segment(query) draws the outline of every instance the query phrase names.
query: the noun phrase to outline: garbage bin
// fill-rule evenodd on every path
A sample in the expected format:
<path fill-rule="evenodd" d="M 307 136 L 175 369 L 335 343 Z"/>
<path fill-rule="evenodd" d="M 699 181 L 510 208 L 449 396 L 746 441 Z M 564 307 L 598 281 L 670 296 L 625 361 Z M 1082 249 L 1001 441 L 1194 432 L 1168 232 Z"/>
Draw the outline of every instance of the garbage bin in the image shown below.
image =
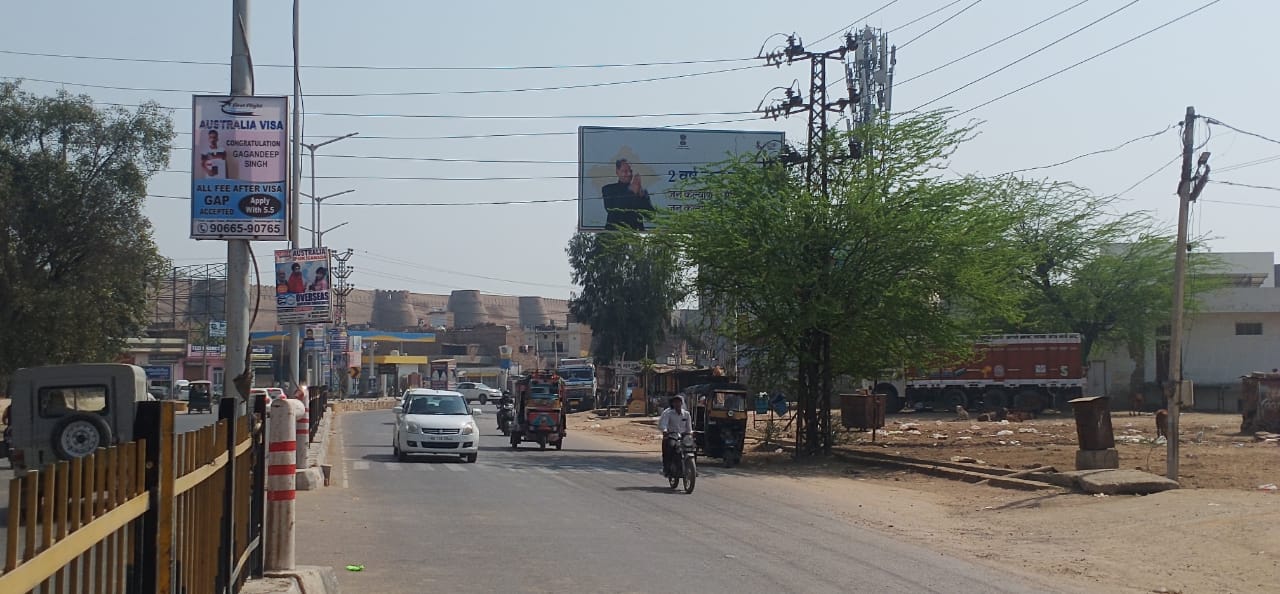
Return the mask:
<path fill-rule="evenodd" d="M 842 425 L 847 429 L 856 428 L 864 431 L 884 427 L 885 419 L 886 396 L 882 394 L 872 394 L 864 392 L 855 394 L 840 394 Z"/>
<path fill-rule="evenodd" d="M 1087 450 L 1094 451 L 1111 449 L 1115 447 L 1115 443 L 1110 414 L 1109 403 L 1109 397 L 1103 396 L 1093 396 L 1074 399 L 1069 401 L 1073 408 L 1080 450 Z"/>

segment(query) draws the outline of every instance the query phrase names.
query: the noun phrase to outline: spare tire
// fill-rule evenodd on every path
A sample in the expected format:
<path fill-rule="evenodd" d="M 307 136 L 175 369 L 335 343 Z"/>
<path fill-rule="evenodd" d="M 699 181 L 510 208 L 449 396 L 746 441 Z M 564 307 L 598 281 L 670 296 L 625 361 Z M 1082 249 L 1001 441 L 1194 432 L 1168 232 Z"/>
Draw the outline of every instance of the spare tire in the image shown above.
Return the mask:
<path fill-rule="evenodd" d="M 94 414 L 79 413 L 65 416 L 57 422 L 52 433 L 53 449 L 58 459 L 67 460 L 83 458 L 95 452 L 98 448 L 110 446 L 112 439 L 110 428 L 101 416 Z"/>

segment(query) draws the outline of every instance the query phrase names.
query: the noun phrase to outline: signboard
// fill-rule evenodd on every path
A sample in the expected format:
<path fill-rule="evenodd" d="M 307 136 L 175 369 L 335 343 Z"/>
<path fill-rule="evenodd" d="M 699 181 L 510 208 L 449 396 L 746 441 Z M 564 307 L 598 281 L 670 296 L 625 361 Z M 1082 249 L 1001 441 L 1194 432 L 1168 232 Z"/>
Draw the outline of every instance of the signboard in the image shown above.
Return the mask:
<path fill-rule="evenodd" d="M 275 250 L 277 315 L 279 325 L 332 322 L 332 311 L 330 305 L 330 252 L 327 247 Z"/>
<path fill-rule="evenodd" d="M 345 328 L 339 328 L 335 327 L 328 330 L 327 338 L 329 343 L 329 350 L 338 353 L 345 353 L 349 347 L 349 337 Z"/>
<path fill-rule="evenodd" d="M 695 209 L 706 195 L 705 191 L 681 187 L 721 162 L 741 153 L 777 154 L 784 139 L 783 132 L 761 132 L 640 128 L 579 127 L 579 230 L 598 231 L 617 227 L 652 228 L 653 223 L 643 221 L 643 211 Z"/>
<path fill-rule="evenodd" d="M 223 321 L 209 321 L 207 330 L 210 337 L 227 337 L 227 322 Z"/>
<path fill-rule="evenodd" d="M 303 333 L 303 348 L 307 351 L 321 351 L 325 350 L 325 326 L 322 324 L 309 324 L 305 326 Z"/>
<path fill-rule="evenodd" d="M 273 351 L 274 349 L 272 345 L 253 345 L 251 348 L 251 360 L 256 362 L 259 361 L 273 361 Z"/>
<path fill-rule="evenodd" d="M 146 365 L 141 367 L 144 371 L 148 381 L 170 381 L 172 377 L 172 368 L 168 366 Z"/>
<path fill-rule="evenodd" d="M 457 378 L 456 361 L 453 359 L 441 359 L 429 361 L 429 388 L 440 390 L 453 390 L 456 386 Z"/>
<path fill-rule="evenodd" d="M 207 346 L 197 345 L 188 345 L 188 359 L 195 357 L 198 358 L 203 357 L 216 358 L 225 356 L 225 345 L 211 345 Z"/>
<path fill-rule="evenodd" d="M 267 241 L 288 240 L 288 190 L 289 150 L 287 121 L 288 102 L 286 97 L 265 97 L 193 96 L 191 239 L 241 239 Z"/>

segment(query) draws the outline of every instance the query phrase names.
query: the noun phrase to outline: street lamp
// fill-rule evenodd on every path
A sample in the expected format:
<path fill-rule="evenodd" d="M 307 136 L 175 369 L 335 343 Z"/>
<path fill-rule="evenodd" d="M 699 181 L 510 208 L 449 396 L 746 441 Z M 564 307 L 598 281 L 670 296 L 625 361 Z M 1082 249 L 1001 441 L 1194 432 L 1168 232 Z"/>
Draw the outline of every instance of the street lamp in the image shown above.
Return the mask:
<path fill-rule="evenodd" d="M 315 151 L 322 147 L 347 138 L 357 136 L 360 132 L 355 132 L 332 138 L 323 142 L 311 144 L 298 142 L 299 144 L 309 152 L 311 175 L 311 196 L 316 196 L 315 181 Z M 312 213 L 313 227 L 318 227 L 318 202 L 313 199 L 313 206 Z M 319 247 L 317 244 L 312 247 Z"/>
<path fill-rule="evenodd" d="M 320 227 L 320 207 L 324 200 L 354 192 L 356 190 L 351 189 L 319 197 L 303 192 L 299 193 L 312 201 L 312 223 L 313 227 L 310 229 L 302 228 L 312 232 L 312 239 L 313 247 L 321 247 L 323 243 L 322 239 L 323 233 L 319 233 L 319 238 L 314 230 Z M 313 186 L 314 184 L 314 173 L 313 175 Z"/>
<path fill-rule="evenodd" d="M 301 227 L 302 229 L 312 233 L 313 238 L 317 238 L 312 242 L 318 247 L 323 245 L 323 239 L 324 235 L 332 231 L 348 224 L 349 224 L 349 221 L 345 221 L 334 226 L 322 231 L 316 232 L 315 230 L 305 227 Z"/>

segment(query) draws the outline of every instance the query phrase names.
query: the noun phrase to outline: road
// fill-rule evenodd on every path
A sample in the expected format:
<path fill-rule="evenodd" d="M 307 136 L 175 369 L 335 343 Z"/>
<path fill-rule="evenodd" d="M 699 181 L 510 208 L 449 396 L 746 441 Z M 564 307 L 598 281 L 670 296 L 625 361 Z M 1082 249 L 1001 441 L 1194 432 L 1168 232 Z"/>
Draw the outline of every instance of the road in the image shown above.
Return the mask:
<path fill-rule="evenodd" d="M 527 445 L 514 452 L 495 429 L 491 410 L 479 416 L 482 432 L 480 460 L 473 465 L 451 460 L 394 461 L 390 447 L 392 416 L 388 410 L 343 414 L 331 453 L 333 486 L 300 495 L 298 502 L 297 562 L 332 566 L 364 565 L 362 572 L 343 572 L 340 578 L 346 591 L 396 593 L 451 592 L 731 592 L 736 594 L 788 592 L 1022 592 L 1047 591 L 1019 578 L 855 526 L 756 471 L 704 465 L 694 494 L 670 491 L 658 471 L 657 454 L 632 450 L 609 440 L 570 433 L 563 452 Z"/>

